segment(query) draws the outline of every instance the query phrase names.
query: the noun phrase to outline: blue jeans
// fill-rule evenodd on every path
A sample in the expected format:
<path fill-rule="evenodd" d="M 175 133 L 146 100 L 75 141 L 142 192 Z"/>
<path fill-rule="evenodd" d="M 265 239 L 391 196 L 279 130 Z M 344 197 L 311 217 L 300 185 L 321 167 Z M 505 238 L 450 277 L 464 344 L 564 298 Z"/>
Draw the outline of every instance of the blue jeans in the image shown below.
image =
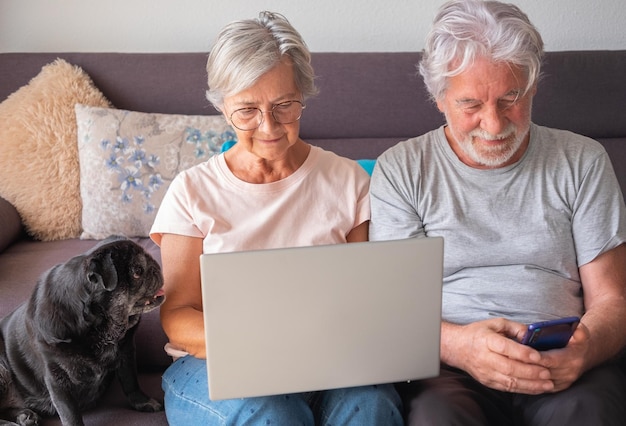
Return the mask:
<path fill-rule="evenodd" d="M 325 425 L 329 426 L 350 425 L 373 425 L 382 426 L 403 425 L 402 417 L 401 400 L 392 385 L 368 386 L 273 396 L 211 401 L 208 396 L 206 361 L 189 356 L 177 360 L 164 373 L 162 385 L 165 395 L 165 411 L 170 425 L 278 425 Z"/>

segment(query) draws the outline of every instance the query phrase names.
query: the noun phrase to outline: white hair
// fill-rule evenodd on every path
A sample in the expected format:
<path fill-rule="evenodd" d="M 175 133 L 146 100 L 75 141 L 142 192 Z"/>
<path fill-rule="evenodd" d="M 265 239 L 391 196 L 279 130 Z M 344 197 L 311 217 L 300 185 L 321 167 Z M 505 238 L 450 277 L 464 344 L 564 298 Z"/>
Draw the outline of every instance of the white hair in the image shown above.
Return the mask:
<path fill-rule="evenodd" d="M 311 57 L 310 52 L 301 36 L 283 15 L 265 11 L 260 13 L 258 18 L 232 22 L 222 29 L 209 55 L 207 63 L 208 84 L 209 88 L 206 93 L 207 99 L 218 109 L 222 110 L 224 98 L 240 92 L 252 86 L 263 75 L 272 69 L 282 60 L 287 57 L 293 65 L 296 86 L 305 99 L 316 94 L 317 90 L 314 83 L 315 75 L 310 63 Z"/>
<path fill-rule="evenodd" d="M 543 58 L 543 42 L 539 33 L 522 11 L 515 5 L 493 1 L 469 0 L 454 0 L 446 3 L 440 8 L 434 20 L 433 26 L 428 36 L 419 66 L 419 71 L 433 100 L 440 100 L 445 94 L 449 77 L 455 76 L 467 70 L 479 56 L 495 62 L 503 62 L 516 66 L 525 71 L 527 78 L 526 92 L 539 81 L 541 65 Z"/>

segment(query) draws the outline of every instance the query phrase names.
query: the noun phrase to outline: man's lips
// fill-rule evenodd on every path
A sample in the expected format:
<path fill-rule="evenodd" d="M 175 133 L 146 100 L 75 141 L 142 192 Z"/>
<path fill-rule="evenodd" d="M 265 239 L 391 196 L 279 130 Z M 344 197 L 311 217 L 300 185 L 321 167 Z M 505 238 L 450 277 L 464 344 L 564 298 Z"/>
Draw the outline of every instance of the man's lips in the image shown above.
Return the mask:
<path fill-rule="evenodd" d="M 475 137 L 475 140 L 485 144 L 496 145 L 508 142 L 509 138 L 488 139 L 484 139 L 479 137 Z"/>

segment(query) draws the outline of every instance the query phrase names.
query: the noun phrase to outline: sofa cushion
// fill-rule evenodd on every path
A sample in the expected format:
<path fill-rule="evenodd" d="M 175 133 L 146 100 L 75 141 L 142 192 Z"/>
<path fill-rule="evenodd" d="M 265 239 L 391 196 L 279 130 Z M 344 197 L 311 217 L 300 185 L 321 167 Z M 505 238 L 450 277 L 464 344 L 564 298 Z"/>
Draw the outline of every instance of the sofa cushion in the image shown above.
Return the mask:
<path fill-rule="evenodd" d="M 366 172 L 371 176 L 376 163 L 376 159 L 359 159 L 357 161 Z"/>
<path fill-rule="evenodd" d="M 204 161 L 221 151 L 222 144 L 235 139 L 235 134 L 222 116 L 196 116 L 149 113 L 76 105 L 76 118 L 78 125 L 78 145 L 80 164 L 80 191 L 83 205 L 82 216 L 82 239 L 101 239 L 113 234 L 135 237 L 147 237 L 157 210 L 169 184 L 178 172 Z"/>
<path fill-rule="evenodd" d="M 0 230 L 0 253 L 14 241 L 15 241 L 20 234 L 22 229 L 21 221 L 17 210 L 7 201 L 0 197 L 0 222 L 3 226 Z"/>
<path fill-rule="evenodd" d="M 0 104 L 0 195 L 9 201 L 18 211 L 27 231 L 35 238 L 46 241 L 76 237 L 80 234 L 80 216 L 81 206 L 79 190 L 79 177 L 74 104 L 78 102 L 108 107 L 109 102 L 93 84 L 89 76 L 81 69 L 61 59 L 47 65 L 26 85 L 16 91 Z"/>

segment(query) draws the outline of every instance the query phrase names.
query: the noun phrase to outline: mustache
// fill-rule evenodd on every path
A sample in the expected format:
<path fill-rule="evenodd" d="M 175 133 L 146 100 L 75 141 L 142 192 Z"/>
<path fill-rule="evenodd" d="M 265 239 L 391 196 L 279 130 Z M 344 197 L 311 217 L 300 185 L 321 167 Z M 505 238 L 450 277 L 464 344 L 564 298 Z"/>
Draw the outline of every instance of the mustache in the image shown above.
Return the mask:
<path fill-rule="evenodd" d="M 469 134 L 470 137 L 477 137 L 481 139 L 486 140 L 494 141 L 503 140 L 515 135 L 516 130 L 515 126 L 510 122 L 505 129 L 501 132 L 495 135 L 488 132 L 484 130 L 479 128 L 472 130 Z"/>

